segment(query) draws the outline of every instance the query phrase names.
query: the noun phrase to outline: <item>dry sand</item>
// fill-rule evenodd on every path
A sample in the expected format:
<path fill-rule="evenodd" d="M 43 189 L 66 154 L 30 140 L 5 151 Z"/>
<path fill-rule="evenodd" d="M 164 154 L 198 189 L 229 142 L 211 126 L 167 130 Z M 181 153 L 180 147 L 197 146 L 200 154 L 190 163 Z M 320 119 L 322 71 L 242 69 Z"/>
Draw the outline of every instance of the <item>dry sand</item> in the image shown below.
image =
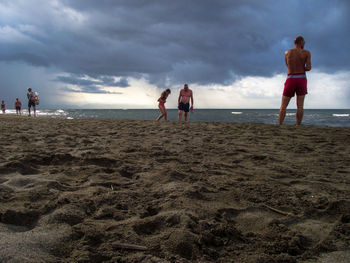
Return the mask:
<path fill-rule="evenodd" d="M 344 128 L 279 126 L 260 124 L 208 123 L 189 123 L 95 119 L 77 120 L 0 116 L 1 129 L 0 160 L 0 262 L 155 262 L 257 262 L 350 262 L 350 129 Z"/>

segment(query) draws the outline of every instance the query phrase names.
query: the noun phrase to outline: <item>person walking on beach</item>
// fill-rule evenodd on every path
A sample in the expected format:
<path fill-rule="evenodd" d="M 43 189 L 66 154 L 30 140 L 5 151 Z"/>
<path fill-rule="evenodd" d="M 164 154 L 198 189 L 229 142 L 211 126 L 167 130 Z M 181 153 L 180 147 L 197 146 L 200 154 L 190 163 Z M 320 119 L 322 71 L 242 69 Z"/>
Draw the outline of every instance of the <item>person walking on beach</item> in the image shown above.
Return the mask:
<path fill-rule="evenodd" d="M 285 59 L 286 65 L 288 69 L 288 75 L 284 85 L 284 89 L 282 99 L 279 115 L 279 125 L 282 125 L 286 115 L 286 110 L 291 98 L 294 97 L 295 93 L 297 94 L 297 104 L 296 125 L 300 125 L 302 121 L 303 115 L 303 108 L 305 96 L 307 93 L 307 81 L 305 72 L 311 70 L 311 55 L 310 51 L 304 49 L 305 42 L 303 36 L 297 36 L 294 41 L 294 48 L 286 51 L 285 54 Z"/>
<path fill-rule="evenodd" d="M 19 115 L 21 115 L 21 107 L 22 105 L 18 98 L 16 98 L 16 100 L 14 104 L 16 110 L 16 114 Z"/>
<path fill-rule="evenodd" d="M 5 114 L 6 108 L 6 106 L 4 100 L 2 100 L 1 107 L 2 113 Z"/>
<path fill-rule="evenodd" d="M 27 96 L 28 100 L 28 116 L 31 116 L 31 107 L 33 107 L 34 112 L 34 116 L 36 116 L 36 102 L 35 104 L 36 96 L 34 92 L 33 92 L 31 88 L 28 88 Z"/>
<path fill-rule="evenodd" d="M 181 121 L 182 117 L 182 113 L 184 112 L 184 120 L 187 121 L 188 119 L 188 113 L 190 109 L 193 110 L 193 94 L 192 90 L 188 88 L 188 84 L 184 84 L 184 88 L 180 90 L 178 101 L 178 106 L 179 112 L 178 117 L 178 121 Z M 191 108 L 190 105 L 190 100 L 191 102 Z"/>
<path fill-rule="evenodd" d="M 159 103 L 158 106 L 161 112 L 161 113 L 156 120 L 159 121 L 163 116 L 164 118 L 164 120 L 167 121 L 167 112 L 165 106 L 166 100 L 170 93 L 171 93 L 170 89 L 166 89 L 166 90 L 162 92 L 160 98 L 158 100 Z"/>

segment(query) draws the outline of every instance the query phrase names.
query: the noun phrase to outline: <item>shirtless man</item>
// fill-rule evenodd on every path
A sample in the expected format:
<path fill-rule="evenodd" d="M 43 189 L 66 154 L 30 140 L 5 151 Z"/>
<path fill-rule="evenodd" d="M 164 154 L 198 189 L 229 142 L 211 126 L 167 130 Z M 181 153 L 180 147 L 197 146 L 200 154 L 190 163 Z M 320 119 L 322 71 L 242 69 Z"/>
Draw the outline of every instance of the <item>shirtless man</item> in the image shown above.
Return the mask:
<path fill-rule="evenodd" d="M 27 116 L 31 116 L 31 107 L 33 107 L 34 112 L 34 116 L 36 116 L 36 108 L 35 99 L 34 101 L 35 94 L 32 90 L 31 88 L 28 88 L 27 96 L 28 100 L 28 111 L 29 115 Z"/>
<path fill-rule="evenodd" d="M 307 81 L 305 72 L 311 70 L 311 54 L 308 50 L 304 50 L 305 42 L 303 36 L 297 36 L 294 41 L 295 45 L 293 49 L 287 50 L 285 53 L 285 59 L 286 65 L 288 69 L 288 74 L 287 79 L 284 85 L 284 89 L 283 93 L 281 106 L 279 114 L 279 125 L 283 124 L 286 114 L 286 109 L 288 105 L 291 98 L 294 97 L 295 93 L 297 94 L 297 104 L 296 125 L 300 125 L 302 121 L 303 115 L 303 108 L 305 95 L 307 94 Z"/>
<path fill-rule="evenodd" d="M 184 84 L 184 88 L 180 90 L 180 92 L 178 100 L 178 108 L 179 110 L 178 121 L 181 121 L 182 117 L 182 112 L 184 112 L 184 120 L 187 121 L 188 119 L 188 113 L 190 109 L 190 108 L 193 108 L 193 93 L 191 89 L 189 89 L 187 84 Z M 190 106 L 190 99 L 191 101 L 191 107 Z"/>

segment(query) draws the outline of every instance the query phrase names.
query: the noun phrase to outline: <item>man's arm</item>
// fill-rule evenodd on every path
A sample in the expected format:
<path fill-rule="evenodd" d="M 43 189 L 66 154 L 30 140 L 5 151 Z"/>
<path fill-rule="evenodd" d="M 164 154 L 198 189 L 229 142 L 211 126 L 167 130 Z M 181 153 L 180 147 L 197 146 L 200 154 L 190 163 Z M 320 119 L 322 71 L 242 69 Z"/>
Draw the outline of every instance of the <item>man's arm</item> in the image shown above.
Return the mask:
<path fill-rule="evenodd" d="M 191 100 L 191 107 L 193 107 L 193 102 L 194 104 L 193 99 L 193 92 L 191 92 L 191 98 L 190 96 Z"/>
<path fill-rule="evenodd" d="M 285 62 L 288 69 L 287 57 L 288 53 L 288 49 L 286 52 L 285 50 Z"/>
<path fill-rule="evenodd" d="M 179 94 L 178 101 L 178 106 L 180 103 L 181 97 L 182 95 L 181 94 L 182 90 L 181 89 Z"/>
<path fill-rule="evenodd" d="M 306 53 L 307 55 L 306 62 L 305 71 L 310 71 L 311 69 L 311 54 L 308 50 Z"/>

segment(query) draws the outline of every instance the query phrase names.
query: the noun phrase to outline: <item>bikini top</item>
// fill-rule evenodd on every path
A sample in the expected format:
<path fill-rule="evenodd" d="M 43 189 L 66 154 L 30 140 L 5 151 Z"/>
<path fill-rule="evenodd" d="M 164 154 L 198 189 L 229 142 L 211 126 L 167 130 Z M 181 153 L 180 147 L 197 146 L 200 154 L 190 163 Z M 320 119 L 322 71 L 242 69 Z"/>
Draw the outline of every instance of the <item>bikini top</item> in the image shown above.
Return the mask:
<path fill-rule="evenodd" d="M 163 92 L 161 95 L 161 99 L 164 100 L 166 100 L 167 97 L 166 92 Z"/>

